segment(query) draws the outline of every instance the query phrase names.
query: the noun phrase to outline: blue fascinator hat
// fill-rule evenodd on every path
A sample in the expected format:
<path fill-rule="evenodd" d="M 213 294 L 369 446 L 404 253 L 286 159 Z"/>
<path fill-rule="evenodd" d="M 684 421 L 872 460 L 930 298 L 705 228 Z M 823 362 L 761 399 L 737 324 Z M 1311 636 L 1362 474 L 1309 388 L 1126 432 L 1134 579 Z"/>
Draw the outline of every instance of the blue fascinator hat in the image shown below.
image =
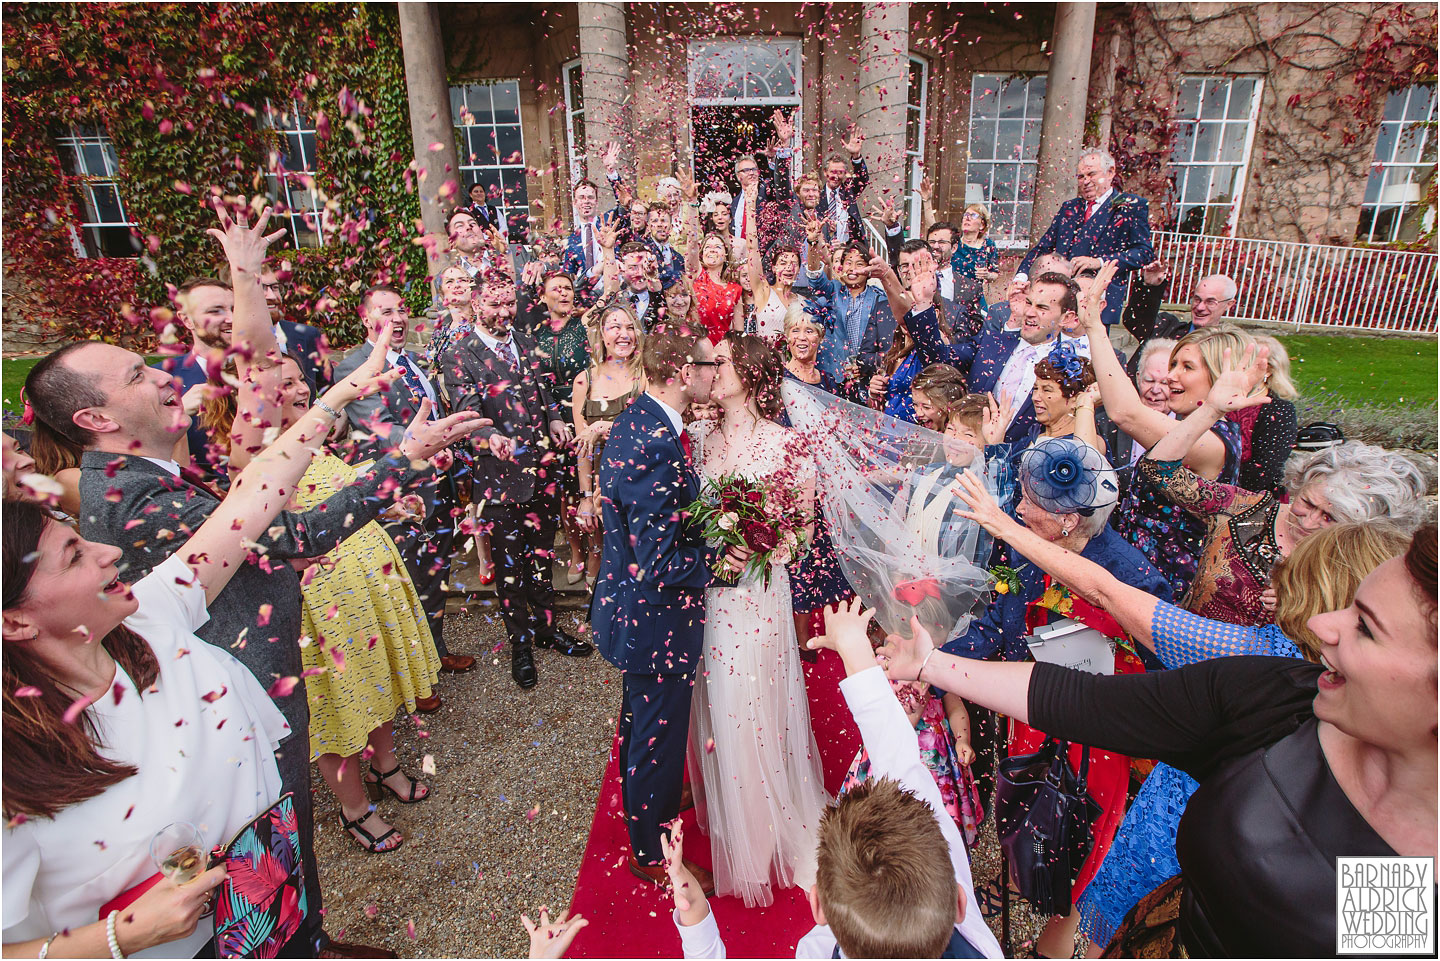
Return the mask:
<path fill-rule="evenodd" d="M 830 298 L 827 294 L 817 292 L 803 299 L 803 310 L 808 319 L 828 331 L 834 327 L 834 308 Z"/>
<path fill-rule="evenodd" d="M 1019 461 L 1019 481 L 1032 500 L 1046 511 L 1055 514 L 1074 513 L 1089 516 L 1097 510 L 1113 505 L 1118 499 L 1119 491 L 1116 473 L 1101 453 L 1083 442 L 1073 438 L 1042 438 L 1020 454 Z"/>
<path fill-rule="evenodd" d="M 1053 346 L 1046 359 L 1049 365 L 1064 376 L 1067 381 L 1081 382 L 1084 372 L 1083 365 L 1072 344 L 1061 339 Z"/>

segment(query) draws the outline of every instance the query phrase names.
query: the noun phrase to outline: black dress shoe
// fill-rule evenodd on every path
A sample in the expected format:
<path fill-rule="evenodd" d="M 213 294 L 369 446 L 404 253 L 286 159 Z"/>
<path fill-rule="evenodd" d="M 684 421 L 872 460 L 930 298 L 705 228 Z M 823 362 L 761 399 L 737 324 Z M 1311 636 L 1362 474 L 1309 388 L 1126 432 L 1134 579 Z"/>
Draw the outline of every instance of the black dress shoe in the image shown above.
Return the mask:
<path fill-rule="evenodd" d="M 538 674 L 534 662 L 532 648 L 527 645 L 516 645 L 512 647 L 512 676 L 516 683 L 523 689 L 533 688 L 538 682 Z"/>
<path fill-rule="evenodd" d="M 592 643 L 573 637 L 560 628 L 556 627 L 551 635 L 543 635 L 537 636 L 534 642 L 535 646 L 553 650 L 565 656 L 572 657 L 586 657 L 593 653 L 595 649 Z"/>

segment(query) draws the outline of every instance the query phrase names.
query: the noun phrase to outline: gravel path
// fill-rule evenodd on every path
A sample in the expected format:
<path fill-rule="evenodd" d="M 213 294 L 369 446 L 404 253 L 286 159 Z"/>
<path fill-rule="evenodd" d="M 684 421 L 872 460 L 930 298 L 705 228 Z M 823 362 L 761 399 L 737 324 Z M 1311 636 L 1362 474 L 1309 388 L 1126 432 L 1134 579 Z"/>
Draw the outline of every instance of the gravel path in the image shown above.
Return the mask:
<path fill-rule="evenodd" d="M 477 669 L 462 675 L 441 674 L 442 709 L 417 721 L 401 716 L 396 725 L 397 752 L 408 772 L 420 777 L 423 755 L 433 756 L 432 796 L 422 803 L 406 807 L 386 794 L 380 813 L 407 837 L 400 851 L 367 855 L 338 827 L 338 804 L 315 771 L 318 857 L 326 900 L 326 931 L 339 940 L 386 946 L 404 957 L 525 957 L 529 945 L 518 917 L 543 905 L 565 908 L 573 890 L 610 747 L 621 694 L 619 674 L 598 655 L 575 660 L 547 651 L 536 651 L 540 684 L 523 692 L 511 680 L 503 624 L 487 611 L 448 615 L 446 639 L 453 652 L 478 655 Z M 976 882 L 999 874 L 993 826 L 987 823 L 971 859 Z M 1040 921 L 1017 899 L 1011 903 L 1015 943 L 1038 933 Z M 562 625 L 579 636 L 585 629 L 583 611 L 561 612 Z"/>

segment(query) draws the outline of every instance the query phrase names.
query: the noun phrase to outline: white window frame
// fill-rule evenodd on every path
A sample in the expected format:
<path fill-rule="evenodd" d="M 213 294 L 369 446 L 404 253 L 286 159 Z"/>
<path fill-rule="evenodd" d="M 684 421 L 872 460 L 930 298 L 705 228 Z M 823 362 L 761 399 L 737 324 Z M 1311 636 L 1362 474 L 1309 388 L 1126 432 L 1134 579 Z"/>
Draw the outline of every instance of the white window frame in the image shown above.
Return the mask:
<path fill-rule="evenodd" d="M 905 152 L 909 163 L 908 205 L 909 211 L 906 220 L 908 235 L 914 237 L 920 236 L 922 217 L 919 188 L 923 175 L 927 131 L 928 99 L 928 61 L 923 57 L 911 53 L 908 58 L 907 75 L 906 130 L 912 112 L 917 114 L 917 142 L 915 151 L 911 151 L 907 143 Z M 910 64 L 919 64 L 921 79 L 918 104 L 911 101 L 911 93 L 908 81 Z"/>
<path fill-rule="evenodd" d="M 89 125 L 71 123 L 56 137 L 57 151 L 61 153 L 63 175 L 67 185 L 75 186 L 79 194 L 78 212 L 81 220 L 69 225 L 73 251 L 78 258 L 87 259 L 115 256 L 139 257 L 139 249 L 128 255 L 108 255 L 103 252 L 98 233 L 98 229 L 122 227 L 133 230 L 138 226 L 129 215 L 118 187 L 118 158 L 113 141 L 101 124 Z M 112 188 L 122 221 L 100 221 L 100 206 L 95 199 L 95 189 L 105 187 Z M 100 147 L 104 169 L 97 171 L 90 170 L 84 150 L 86 146 Z M 67 150 L 73 151 L 76 169 L 73 173 L 64 162 L 63 153 Z M 87 236 L 94 245 L 95 253 L 91 253 L 85 242 Z"/>
<path fill-rule="evenodd" d="M 502 195 L 498 201 L 487 196 L 487 203 L 499 209 L 502 218 L 507 224 L 512 213 L 520 213 L 528 217 L 530 205 L 528 175 L 525 160 L 526 156 L 523 116 L 521 109 L 519 80 L 512 78 L 482 78 L 452 85 L 449 89 L 452 96 L 458 91 L 464 109 L 452 117 L 456 134 L 462 202 L 469 203 L 467 175 L 493 169 L 502 183 Z M 465 114 L 469 113 L 469 88 L 477 86 L 496 87 L 507 84 L 513 85 L 516 97 L 516 124 L 497 123 L 492 112 L 490 122 L 464 123 Z M 492 163 L 473 162 L 468 139 L 463 133 L 472 127 L 491 130 L 495 138 L 496 154 Z M 520 137 L 520 163 L 504 163 L 498 144 L 498 128 L 516 126 Z M 511 205 L 506 202 L 503 186 L 504 172 L 517 170 L 524 179 L 526 199 L 524 204 Z"/>
<path fill-rule="evenodd" d="M 976 120 L 997 122 L 997 143 L 999 114 L 998 107 L 1001 85 L 1023 80 L 1026 85 L 1025 105 L 1019 118 L 1003 118 L 1020 120 L 1022 124 L 1032 122 L 1038 124 L 1043 121 L 1044 97 L 1040 103 L 1040 117 L 1028 115 L 1029 97 L 1029 84 L 1039 77 L 1046 80 L 1048 97 L 1048 75 L 1044 73 L 1026 73 L 996 74 L 976 73 L 971 76 L 971 93 L 966 138 L 966 185 L 970 184 L 969 167 L 970 163 L 982 163 L 991 165 L 991 177 L 981 201 L 990 212 L 992 229 L 989 235 L 1000 249 L 1027 249 L 1031 243 L 1031 237 L 1036 234 L 1033 218 L 1035 187 L 1038 181 L 1038 140 L 1040 127 L 1036 126 L 1037 148 L 1035 157 L 1027 160 L 1023 155 L 1024 135 L 1022 129 L 1021 156 L 1013 158 L 994 156 L 986 158 L 973 156 L 973 131 Z M 1018 234 L 1011 238 L 999 237 L 992 226 L 996 223 L 993 194 L 994 182 L 994 166 L 1001 163 L 1029 166 L 1036 171 L 1031 180 L 1031 198 L 1023 202 L 1018 197 L 1022 176 L 1018 176 L 1015 183 L 1016 199 L 1009 202 L 1017 211 L 1021 203 L 1029 203 L 1032 215 L 1029 232 L 1022 236 Z M 995 117 L 977 117 L 975 111 L 976 100 L 974 93 L 976 80 L 995 83 L 997 90 L 997 111 Z M 971 202 L 967 195 L 966 204 Z"/>
<path fill-rule="evenodd" d="M 317 186 L 318 157 L 309 155 L 305 145 L 307 135 L 318 153 L 318 135 L 313 123 L 306 124 L 306 117 L 298 102 L 292 100 L 287 111 L 278 111 L 267 101 L 262 121 L 267 128 L 276 132 L 284 142 L 286 148 L 274 151 L 267 159 L 265 174 L 268 193 L 286 222 L 294 248 L 325 246 L 327 241 L 326 207 Z M 301 155 L 298 168 L 293 169 L 284 163 L 284 157 L 288 156 L 291 135 L 299 139 Z M 290 205 L 297 190 L 305 203 L 300 209 Z M 301 237 L 312 237 L 316 242 L 304 242 Z"/>
<path fill-rule="evenodd" d="M 583 99 L 583 80 L 582 61 L 578 58 L 562 63 L 562 84 L 564 95 L 566 124 L 565 129 L 570 182 L 572 186 L 585 176 L 585 169 L 582 163 L 587 151 L 585 142 L 576 143 L 575 134 L 575 123 L 578 118 L 583 125 L 585 116 L 585 107 L 582 99 L 578 107 L 574 102 L 571 79 L 572 73 L 580 76 L 582 85 L 581 90 Z"/>
<path fill-rule="evenodd" d="M 1433 209 L 1423 210 L 1423 196 L 1421 192 L 1427 170 L 1432 178 L 1436 175 L 1436 163 L 1424 161 L 1426 146 L 1434 143 L 1436 136 L 1437 103 L 1440 99 L 1440 88 L 1432 81 L 1413 85 L 1388 95 L 1386 107 L 1388 112 L 1389 101 L 1398 95 L 1405 98 L 1399 121 L 1381 120 L 1381 127 L 1390 126 L 1398 127 L 1398 133 L 1390 145 L 1389 156 L 1380 157 L 1381 143 L 1377 137 L 1376 152 L 1367 180 L 1366 195 L 1370 184 L 1378 175 L 1380 179 L 1379 197 L 1373 202 L 1362 200 L 1361 211 L 1371 213 L 1368 231 L 1361 222 L 1357 224 L 1357 242 L 1372 244 L 1390 244 L 1407 242 L 1399 236 L 1409 208 L 1421 208 L 1424 215 L 1421 232 L 1431 228 L 1436 213 Z M 1423 88 L 1430 89 L 1430 108 L 1427 116 L 1415 119 L 1410 116 L 1416 94 Z M 1396 155 L 1402 146 L 1409 146 L 1406 137 L 1419 138 L 1415 161 L 1396 161 Z M 1385 237 L 1377 237 L 1375 223 L 1381 212 L 1396 211 Z M 1413 200 L 1404 195 L 1397 201 L 1388 202 L 1384 199 L 1386 191 L 1397 187 L 1415 187 Z M 1403 175 L 1403 180 L 1392 179 L 1396 172 Z"/>
<path fill-rule="evenodd" d="M 1201 83 L 1201 96 L 1197 101 L 1195 118 L 1183 118 L 1178 115 L 1179 94 L 1177 90 L 1176 140 L 1178 145 L 1180 127 L 1187 123 L 1220 123 L 1222 130 L 1220 145 L 1224 143 L 1223 129 L 1227 126 L 1240 123 L 1246 123 L 1246 133 L 1240 162 L 1222 161 L 1187 161 L 1177 160 L 1172 150 L 1170 165 L 1178 171 L 1202 168 L 1211 168 L 1213 183 L 1213 168 L 1238 168 L 1235 180 L 1235 194 L 1230 203 L 1230 212 L 1222 234 L 1206 234 L 1204 228 L 1210 209 L 1222 205 L 1210 202 L 1208 195 L 1200 204 L 1188 204 L 1183 200 L 1184 183 L 1177 178 L 1175 196 L 1177 229 L 1187 207 L 1199 207 L 1207 213 L 1202 214 L 1202 229 L 1195 236 L 1233 236 L 1243 203 L 1259 110 L 1263 95 L 1264 77 L 1256 74 L 1233 74 L 1229 75 L 1183 75 L 1180 82 L 1195 81 Z M 1255 84 L 1248 117 L 1243 119 L 1229 117 L 1230 100 L 1236 80 L 1252 80 Z M 1201 119 L 1200 115 L 1203 110 L 1205 85 L 1222 81 L 1225 85 L 1225 106 L 1219 119 Z"/>
<path fill-rule="evenodd" d="M 789 108 L 794 124 L 794 132 L 791 144 L 791 183 L 802 174 L 802 149 L 804 76 L 801 38 L 786 36 L 722 36 L 689 41 L 687 52 L 687 91 L 691 107 L 770 105 Z M 795 82 L 795 94 L 788 97 L 697 97 L 695 93 L 697 74 L 697 55 L 719 46 L 768 46 L 782 43 L 789 44 Z M 695 155 L 693 121 L 690 126 L 690 157 Z M 747 86 L 747 81 L 742 81 L 742 87 Z"/>

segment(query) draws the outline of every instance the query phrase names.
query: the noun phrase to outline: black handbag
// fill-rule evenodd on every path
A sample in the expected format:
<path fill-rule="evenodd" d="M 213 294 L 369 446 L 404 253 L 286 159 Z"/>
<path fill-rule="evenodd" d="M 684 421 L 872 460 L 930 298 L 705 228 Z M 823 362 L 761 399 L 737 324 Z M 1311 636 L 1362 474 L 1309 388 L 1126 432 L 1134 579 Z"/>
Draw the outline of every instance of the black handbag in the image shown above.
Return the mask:
<path fill-rule="evenodd" d="M 1092 845 L 1092 826 L 1102 811 L 1087 791 L 1089 750 L 1083 751 L 1079 774 L 1073 772 L 1068 761 L 1068 743 L 1049 736 L 1035 753 L 1006 758 L 998 765 L 995 810 L 999 842 L 1020 895 L 1040 913 L 1049 916 L 1067 916 L 1072 908 L 1071 888 Z"/>

